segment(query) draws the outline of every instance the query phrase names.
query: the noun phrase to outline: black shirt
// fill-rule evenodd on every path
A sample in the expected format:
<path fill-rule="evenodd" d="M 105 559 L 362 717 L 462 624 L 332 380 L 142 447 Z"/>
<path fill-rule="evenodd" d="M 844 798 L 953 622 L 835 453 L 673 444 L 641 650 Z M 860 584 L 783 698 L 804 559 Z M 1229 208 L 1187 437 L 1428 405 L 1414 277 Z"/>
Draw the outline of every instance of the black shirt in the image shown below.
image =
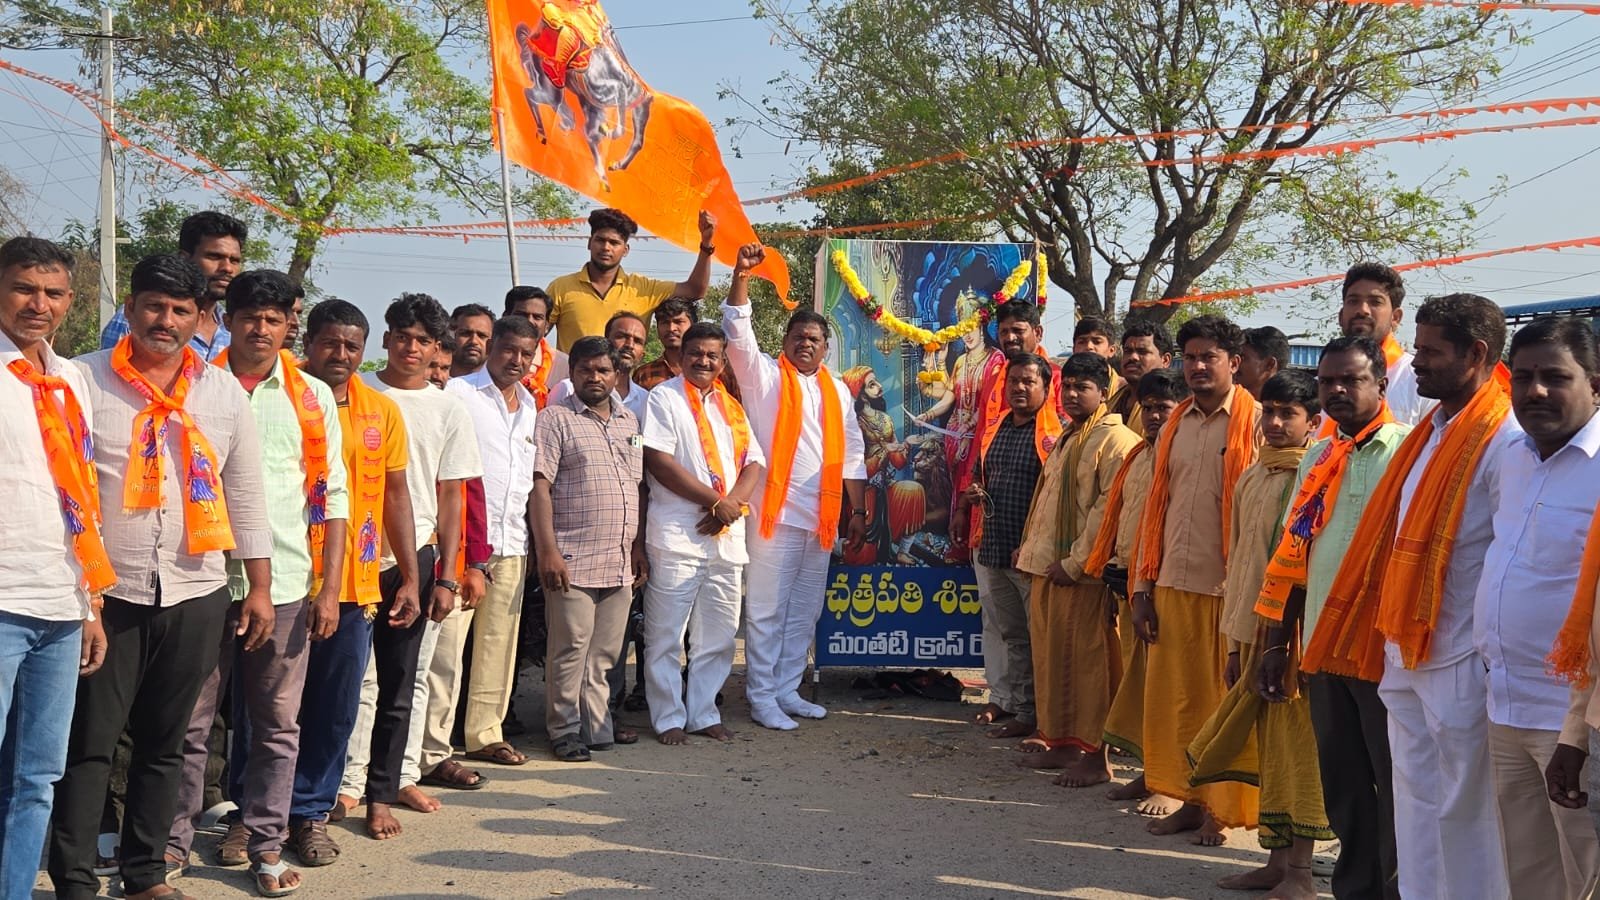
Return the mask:
<path fill-rule="evenodd" d="M 1036 417 L 1020 425 L 1016 424 L 1009 410 L 1000 424 L 987 453 L 983 457 L 976 477 L 990 497 L 983 511 L 983 532 L 977 556 L 977 563 L 993 568 L 1011 568 L 1013 554 L 1020 546 L 1035 487 L 1041 472 L 1041 465 L 1035 446 Z"/>

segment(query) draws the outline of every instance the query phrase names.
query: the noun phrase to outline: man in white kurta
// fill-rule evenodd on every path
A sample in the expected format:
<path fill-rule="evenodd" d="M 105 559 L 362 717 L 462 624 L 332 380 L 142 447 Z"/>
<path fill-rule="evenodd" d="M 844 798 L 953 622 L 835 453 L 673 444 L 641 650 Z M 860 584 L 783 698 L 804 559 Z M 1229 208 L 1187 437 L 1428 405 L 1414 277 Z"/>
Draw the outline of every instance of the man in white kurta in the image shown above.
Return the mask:
<path fill-rule="evenodd" d="M 818 521 L 823 504 L 823 403 L 836 403 L 843 430 L 842 474 L 847 543 L 859 546 L 866 534 L 864 446 L 847 386 L 820 364 L 827 352 L 828 321 L 815 311 L 800 310 L 790 319 L 784 335 L 783 356 L 797 373 L 800 399 L 799 432 L 788 471 L 789 487 L 780 509 L 770 511 L 776 521 L 770 537 L 762 536 L 763 509 L 758 509 L 747 532 L 750 560 L 747 572 L 753 586 L 746 603 L 747 694 L 754 720 L 765 727 L 788 731 L 798 727 L 792 717 L 823 718 L 827 710 L 800 698 L 798 690 L 824 600 L 831 545 L 820 537 L 832 524 Z M 773 452 L 785 376 L 781 363 L 760 350 L 754 333 L 748 295 L 748 274 L 765 256 L 759 244 L 741 248 L 727 302 L 723 307 L 723 326 L 728 336 L 728 361 L 736 377 L 752 428 L 769 463 L 769 480 L 784 456 Z M 756 501 L 762 503 L 764 490 L 756 491 Z"/>
<path fill-rule="evenodd" d="M 723 726 L 714 698 L 732 670 L 741 599 L 741 576 L 748 559 L 745 538 L 749 502 L 763 478 L 765 459 L 739 404 L 719 383 L 726 340 L 717 325 L 701 322 L 691 327 L 682 344 L 683 373 L 650 390 L 643 432 L 650 491 L 649 522 L 645 540 L 651 575 L 644 592 L 646 690 L 653 728 L 663 744 L 684 744 L 687 734 L 702 734 L 727 742 L 733 734 Z M 689 642 L 687 691 L 681 667 L 686 635 Z"/>

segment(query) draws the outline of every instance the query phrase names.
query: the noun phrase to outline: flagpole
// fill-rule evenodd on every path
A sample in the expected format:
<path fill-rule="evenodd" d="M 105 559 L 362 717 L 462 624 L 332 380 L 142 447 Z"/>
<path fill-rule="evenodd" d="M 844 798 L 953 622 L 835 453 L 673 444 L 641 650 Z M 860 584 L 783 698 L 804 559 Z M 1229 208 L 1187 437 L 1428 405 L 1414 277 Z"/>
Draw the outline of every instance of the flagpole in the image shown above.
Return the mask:
<path fill-rule="evenodd" d="M 500 148 L 500 169 L 502 189 L 502 201 L 509 257 L 511 278 L 513 288 L 521 283 L 520 271 L 513 220 L 513 207 L 509 165 L 506 153 L 506 143 L 504 119 L 500 108 L 496 105 L 494 112 L 498 141 Z"/>

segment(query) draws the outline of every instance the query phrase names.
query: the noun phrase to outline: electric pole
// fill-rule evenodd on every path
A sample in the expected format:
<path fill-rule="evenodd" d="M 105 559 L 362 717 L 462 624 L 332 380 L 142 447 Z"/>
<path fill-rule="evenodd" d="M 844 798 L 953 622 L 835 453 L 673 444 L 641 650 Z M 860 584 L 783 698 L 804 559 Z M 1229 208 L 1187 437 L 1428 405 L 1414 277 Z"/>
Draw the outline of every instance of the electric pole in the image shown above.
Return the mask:
<path fill-rule="evenodd" d="M 116 178 L 114 166 L 114 48 L 113 15 L 110 4 L 106 3 L 101 8 L 101 86 L 103 129 L 99 201 L 99 253 L 100 275 L 99 308 L 101 330 L 111 320 L 117 308 L 117 253 Z"/>

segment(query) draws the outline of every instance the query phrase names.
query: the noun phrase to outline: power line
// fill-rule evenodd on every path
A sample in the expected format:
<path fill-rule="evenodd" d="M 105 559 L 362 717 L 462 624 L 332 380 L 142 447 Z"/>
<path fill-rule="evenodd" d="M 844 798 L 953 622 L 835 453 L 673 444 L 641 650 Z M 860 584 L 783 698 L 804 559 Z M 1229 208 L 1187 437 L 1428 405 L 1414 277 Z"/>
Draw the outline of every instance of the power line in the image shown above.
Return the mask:
<path fill-rule="evenodd" d="M 612 25 L 613 29 L 617 31 L 639 29 L 665 28 L 692 25 L 711 24 L 738 21 L 750 20 L 755 17 L 747 15 L 691 20 L 625 25 Z"/>

